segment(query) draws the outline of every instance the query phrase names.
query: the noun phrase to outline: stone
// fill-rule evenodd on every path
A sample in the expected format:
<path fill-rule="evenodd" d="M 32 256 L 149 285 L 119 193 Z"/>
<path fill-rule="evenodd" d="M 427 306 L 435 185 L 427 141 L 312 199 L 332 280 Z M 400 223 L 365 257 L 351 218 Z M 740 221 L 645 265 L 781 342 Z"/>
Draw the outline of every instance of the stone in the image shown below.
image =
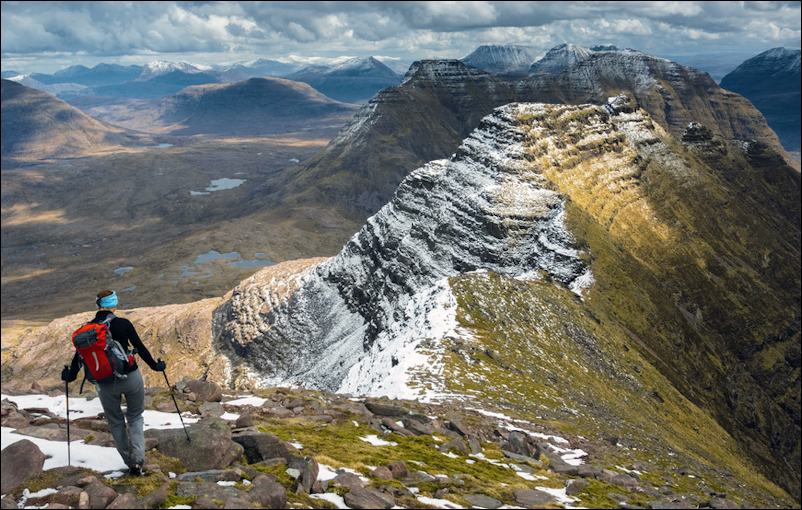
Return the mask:
<path fill-rule="evenodd" d="M 82 490 L 81 488 L 69 485 L 64 487 L 61 487 L 57 493 L 50 496 L 49 503 L 57 503 L 66 505 L 72 507 L 78 506 L 79 501 Z"/>
<path fill-rule="evenodd" d="M 391 480 L 394 478 L 391 470 L 384 466 L 381 466 L 376 468 L 371 472 L 371 476 L 379 479 L 386 480 Z"/>
<path fill-rule="evenodd" d="M 0 501 L 0 508 L 3 509 L 12 509 L 16 510 L 17 508 L 17 504 L 15 500 L 11 497 L 9 496 L 4 496 Z"/>
<path fill-rule="evenodd" d="M 235 423 L 236 428 L 245 428 L 253 426 L 253 422 L 252 417 L 250 413 L 241 414 L 237 419 Z"/>
<path fill-rule="evenodd" d="M 225 411 L 222 404 L 219 402 L 204 402 L 200 407 L 199 405 L 198 412 L 203 416 L 210 416 L 219 417 L 223 415 Z"/>
<path fill-rule="evenodd" d="M 105 508 L 110 509 L 131 509 L 138 508 L 136 497 L 130 493 L 126 493 L 124 494 L 120 494 Z"/>
<path fill-rule="evenodd" d="M 546 457 L 549 461 L 548 468 L 552 471 L 558 474 L 562 474 L 570 476 L 578 476 L 578 466 L 573 466 L 567 463 L 555 453 L 547 453 L 541 450 L 541 455 Z"/>
<path fill-rule="evenodd" d="M 194 472 L 189 472 L 178 475 L 177 479 L 180 481 L 190 481 L 198 479 L 212 482 L 223 481 L 238 481 L 242 478 L 242 474 L 238 470 L 232 469 L 219 469 L 215 470 L 210 470 Z"/>
<path fill-rule="evenodd" d="M 404 423 L 406 429 L 412 432 L 416 435 L 430 435 L 434 433 L 434 427 L 431 423 L 423 422 L 419 420 L 409 417 L 411 418 L 405 418 L 401 421 Z"/>
<path fill-rule="evenodd" d="M 400 479 L 404 479 L 409 477 L 409 472 L 405 462 L 400 460 L 396 460 L 385 466 L 391 471 L 393 478 L 400 480 Z"/>
<path fill-rule="evenodd" d="M 480 507 L 484 508 L 493 509 L 499 508 L 502 504 L 502 502 L 496 499 L 486 495 L 482 494 L 472 494 L 468 495 L 464 495 L 463 498 L 467 501 L 474 507 Z"/>
<path fill-rule="evenodd" d="M 638 481 L 630 475 L 626 474 L 618 474 L 612 478 L 609 483 L 623 487 L 628 488 L 633 488 L 638 486 Z"/>
<path fill-rule="evenodd" d="M 82 491 L 80 495 L 79 496 L 78 508 L 81 509 L 89 509 L 90 507 L 90 501 L 88 493 L 86 491 Z"/>
<path fill-rule="evenodd" d="M 540 457 L 541 451 L 540 447 L 527 435 L 519 431 L 513 431 L 509 433 L 506 443 L 503 447 L 504 449 L 517 454 L 526 456 L 537 460 Z"/>
<path fill-rule="evenodd" d="M 416 479 L 422 482 L 429 482 L 437 480 L 437 478 L 424 471 L 417 470 L 414 475 Z"/>
<path fill-rule="evenodd" d="M 330 484 L 336 486 L 340 486 L 352 490 L 363 487 L 363 483 L 358 476 L 351 473 L 343 472 L 338 474 L 331 480 Z"/>
<path fill-rule="evenodd" d="M 85 476 L 75 481 L 75 485 L 82 488 L 87 486 L 92 483 L 97 482 L 99 481 L 96 476 L 92 475 L 88 475 L 90 476 Z"/>
<path fill-rule="evenodd" d="M 249 463 L 254 463 L 269 459 L 280 458 L 289 459 L 291 454 L 285 442 L 270 434 L 258 432 L 248 431 L 243 433 L 234 435 L 232 439 L 242 446 Z"/>
<path fill-rule="evenodd" d="M 395 417 L 400 417 L 409 414 L 409 411 L 403 408 L 396 406 L 374 402 L 367 401 L 364 405 L 371 413 L 378 416 Z"/>
<path fill-rule="evenodd" d="M 468 437 L 470 435 L 470 431 L 463 423 L 460 419 L 456 418 L 452 418 L 446 422 L 445 426 L 449 429 L 459 434 L 464 437 Z"/>
<path fill-rule="evenodd" d="M 166 501 L 168 497 L 171 485 L 171 482 L 165 482 L 157 489 L 143 497 L 140 501 L 140 506 L 143 508 L 160 508 Z"/>
<path fill-rule="evenodd" d="M 8 414 L 4 416 L 0 419 L 0 423 L 4 427 L 12 428 L 16 429 L 23 428 L 28 426 L 30 422 L 29 418 L 25 415 L 15 410 L 13 410 Z"/>
<path fill-rule="evenodd" d="M 517 503 L 528 508 L 538 508 L 554 501 L 555 499 L 551 494 L 535 489 L 515 489 L 513 493 Z"/>
<path fill-rule="evenodd" d="M 481 443 L 476 437 L 472 436 L 468 438 L 468 445 L 470 450 L 472 454 L 477 454 L 482 452 L 483 450 Z"/>
<path fill-rule="evenodd" d="M 9 493 L 25 481 L 40 474 L 46 457 L 34 443 L 27 439 L 23 439 L 8 446 L 0 452 L 0 484 L 1 486 L 0 491 L 5 494 Z"/>
<path fill-rule="evenodd" d="M 602 472 L 601 468 L 585 464 L 583 464 L 577 467 L 577 475 L 584 478 L 598 478 Z"/>
<path fill-rule="evenodd" d="M 90 508 L 97 509 L 103 509 L 117 497 L 118 495 L 116 491 L 99 481 L 96 481 L 86 486 L 84 490 L 88 495 Z"/>
<path fill-rule="evenodd" d="M 166 455 L 176 457 L 190 470 L 200 471 L 214 469 L 221 469 L 227 467 L 234 461 L 240 458 L 243 452 L 243 446 L 231 440 L 231 433 L 228 425 L 225 421 L 215 418 L 206 418 L 188 427 L 191 442 L 188 442 L 183 429 L 171 429 L 161 430 L 153 429 L 146 431 L 146 436 L 155 437 L 158 441 L 157 449 Z"/>
<path fill-rule="evenodd" d="M 225 500 L 223 507 L 225 509 L 234 509 L 251 508 L 252 506 L 251 501 L 243 497 L 230 497 Z"/>
<path fill-rule="evenodd" d="M 655 501 L 649 503 L 649 508 L 656 510 L 665 510 L 682 509 L 687 508 L 687 504 L 681 502 L 667 501 Z"/>
<path fill-rule="evenodd" d="M 471 452 L 464 441 L 460 438 L 454 438 L 440 446 L 439 449 L 442 452 L 449 452 L 453 450 L 457 451 L 463 455 L 467 455 Z"/>
<path fill-rule="evenodd" d="M 257 502 L 264 507 L 277 509 L 286 507 L 286 491 L 282 485 L 265 475 L 258 475 L 252 482 L 252 488 L 249 494 L 250 498 Z"/>
<path fill-rule="evenodd" d="M 290 461 L 291 466 L 301 464 L 298 488 L 298 492 L 303 492 L 308 494 L 311 493 L 312 486 L 317 479 L 319 472 L 319 466 L 316 460 L 311 457 L 304 457 L 301 462 L 296 462 L 294 459 Z"/>
<path fill-rule="evenodd" d="M 709 506 L 714 509 L 735 509 L 740 508 L 738 504 L 732 501 L 725 498 L 719 497 L 715 497 L 711 499 Z"/>
<path fill-rule="evenodd" d="M 355 509 L 388 509 L 394 507 L 394 499 L 388 495 L 372 489 L 367 489 L 363 487 L 356 487 L 344 495 L 345 504 L 349 507 Z M 392 502 L 387 500 L 392 498 Z"/>
<path fill-rule="evenodd" d="M 589 487 L 589 482 L 584 479 L 574 479 L 568 481 L 566 487 L 566 494 L 572 496 L 576 494 L 580 493 Z"/>
<path fill-rule="evenodd" d="M 218 384 L 210 381 L 190 380 L 186 384 L 186 389 L 183 391 L 189 390 L 189 393 L 194 393 L 195 397 L 195 401 L 214 402 L 220 402 L 222 399 L 222 390 Z"/>

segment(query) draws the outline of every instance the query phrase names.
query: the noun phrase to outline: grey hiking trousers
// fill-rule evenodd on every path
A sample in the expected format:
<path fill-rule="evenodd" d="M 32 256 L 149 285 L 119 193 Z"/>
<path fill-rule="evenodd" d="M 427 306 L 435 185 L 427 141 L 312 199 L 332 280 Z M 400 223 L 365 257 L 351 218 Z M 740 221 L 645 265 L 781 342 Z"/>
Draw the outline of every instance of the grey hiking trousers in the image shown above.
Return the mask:
<path fill-rule="evenodd" d="M 143 417 L 145 394 L 144 385 L 140 369 L 129 373 L 127 378 L 96 384 L 98 395 L 118 451 L 124 461 L 129 467 L 135 464 L 144 465 L 144 458 L 145 444 L 143 427 L 144 421 Z M 121 398 L 124 394 L 127 408 L 124 414 L 121 408 Z"/>

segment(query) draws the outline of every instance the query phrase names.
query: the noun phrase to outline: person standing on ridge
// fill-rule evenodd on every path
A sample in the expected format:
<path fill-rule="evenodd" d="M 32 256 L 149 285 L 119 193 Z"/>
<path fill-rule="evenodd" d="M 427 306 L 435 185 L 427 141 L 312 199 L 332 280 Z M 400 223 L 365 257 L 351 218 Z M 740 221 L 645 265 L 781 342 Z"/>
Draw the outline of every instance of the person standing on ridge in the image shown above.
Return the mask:
<path fill-rule="evenodd" d="M 143 474 L 145 444 L 143 424 L 144 401 L 145 393 L 143 379 L 133 355 L 138 354 L 153 371 L 165 371 L 166 363 L 161 360 L 155 361 L 140 339 L 130 320 L 113 315 L 119 303 L 116 293 L 111 290 L 102 290 L 97 295 L 96 303 L 98 310 L 93 320 L 77 330 L 72 337 L 76 352 L 69 367 L 64 367 L 61 378 L 68 383 L 75 380 L 82 365 L 87 379 L 94 383 L 117 449 L 129 469 L 130 474 L 136 476 Z M 124 414 L 121 408 L 121 399 L 124 394 L 127 408 Z"/>

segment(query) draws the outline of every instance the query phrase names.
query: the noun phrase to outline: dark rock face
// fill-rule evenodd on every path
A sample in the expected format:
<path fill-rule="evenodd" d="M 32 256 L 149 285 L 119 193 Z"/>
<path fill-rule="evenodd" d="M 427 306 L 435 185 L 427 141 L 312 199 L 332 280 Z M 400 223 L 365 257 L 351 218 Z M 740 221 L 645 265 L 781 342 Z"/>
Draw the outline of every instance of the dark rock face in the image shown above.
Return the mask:
<path fill-rule="evenodd" d="M 291 454 L 285 443 L 278 438 L 270 434 L 255 432 L 249 432 L 233 436 L 234 441 L 241 445 L 247 458 L 250 463 L 254 463 L 266 460 L 278 458 L 289 459 Z"/>
<path fill-rule="evenodd" d="M 393 199 L 355 235 L 338 256 L 318 266 L 296 293 L 266 316 L 260 313 L 266 299 L 260 288 L 236 289 L 222 321 L 222 339 L 260 372 L 298 384 L 354 393 L 383 390 L 382 384 L 395 384 L 386 375 L 394 371 L 393 354 L 402 346 L 394 338 L 411 325 L 398 312 L 420 301 L 421 311 L 406 311 L 412 316 L 420 314 L 422 322 L 439 293 L 437 282 L 449 276 L 475 270 L 490 270 L 510 277 L 542 271 L 558 282 L 568 287 L 588 270 L 563 222 L 563 199 L 540 180 L 523 172 L 524 156 L 520 143 L 524 137 L 517 119 L 526 112 L 512 105 L 498 109 L 467 139 L 451 160 L 436 160 L 413 172 L 398 188 Z M 370 402 L 367 407 L 377 414 L 397 416 L 401 410 Z M 439 325 L 423 323 L 419 327 L 424 330 Z M 412 68 L 411 75 L 425 72 Z M 454 69 L 464 69 L 458 62 Z"/>
<path fill-rule="evenodd" d="M 721 80 L 721 87 L 740 94 L 750 100 L 765 117 L 772 129 L 777 133 L 784 147 L 790 151 L 800 151 L 800 49 L 774 48 L 747 60 Z"/>
<path fill-rule="evenodd" d="M 211 402 L 220 402 L 222 399 L 222 391 L 220 387 L 217 383 L 209 381 L 191 380 L 186 383 L 186 389 L 195 394 L 196 401 Z"/>
<path fill-rule="evenodd" d="M 252 499 L 262 505 L 263 507 L 276 509 L 285 508 L 286 504 L 286 491 L 284 487 L 266 475 L 259 475 L 252 481 L 253 487 L 249 494 Z"/>
<path fill-rule="evenodd" d="M 243 447 L 231 440 L 231 433 L 227 423 L 219 419 L 209 418 L 189 426 L 189 431 L 191 442 L 187 441 L 184 431 L 180 429 L 157 430 L 153 429 L 146 431 L 146 435 L 158 439 L 157 449 L 165 454 L 180 459 L 187 468 L 197 471 L 215 469 L 221 469 L 227 467 L 243 453 Z"/>
<path fill-rule="evenodd" d="M 13 490 L 24 481 L 41 473 L 45 460 L 45 456 L 37 446 L 32 442 L 28 440 L 21 440 L 10 445 L 4 449 L 0 455 L 1 460 L 0 475 L 1 489 L 2 493 L 8 493 Z"/>

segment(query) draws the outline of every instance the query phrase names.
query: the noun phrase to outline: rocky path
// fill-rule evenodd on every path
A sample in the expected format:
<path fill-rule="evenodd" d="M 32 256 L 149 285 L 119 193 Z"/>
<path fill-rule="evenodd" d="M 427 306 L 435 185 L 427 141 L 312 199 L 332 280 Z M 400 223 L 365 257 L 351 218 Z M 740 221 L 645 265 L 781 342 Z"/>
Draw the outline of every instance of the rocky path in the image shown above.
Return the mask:
<path fill-rule="evenodd" d="M 490 410 L 461 408 L 455 404 L 429 404 L 360 398 L 303 390 L 277 388 L 246 395 L 225 395 L 216 383 L 186 379 L 175 386 L 192 441 L 187 443 L 167 391 L 149 389 L 146 414 L 147 476 L 134 478 L 124 475 L 96 398 L 71 398 L 72 466 L 66 466 L 66 422 L 61 395 L 2 395 L 2 508 L 223 508 L 572 508 L 605 506 L 696 507 L 730 508 L 737 505 L 711 489 L 704 502 L 668 487 L 658 487 L 641 478 L 650 465 L 596 466 L 585 439 L 553 435 L 543 427 Z M 610 486 L 616 489 L 610 501 Z"/>

